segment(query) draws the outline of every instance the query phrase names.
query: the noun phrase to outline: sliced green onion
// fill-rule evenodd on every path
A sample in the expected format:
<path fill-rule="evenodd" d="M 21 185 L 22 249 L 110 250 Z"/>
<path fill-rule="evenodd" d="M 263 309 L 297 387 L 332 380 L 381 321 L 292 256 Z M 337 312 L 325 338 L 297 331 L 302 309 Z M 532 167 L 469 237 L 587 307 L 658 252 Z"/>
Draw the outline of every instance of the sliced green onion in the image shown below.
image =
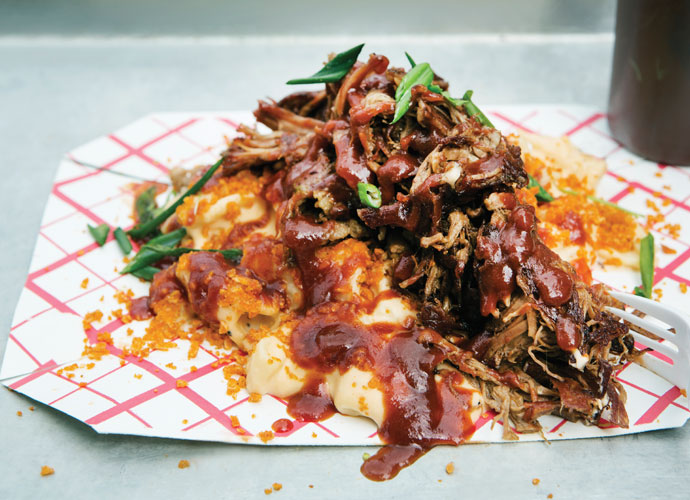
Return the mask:
<path fill-rule="evenodd" d="M 586 198 L 594 202 L 609 206 L 615 208 L 628 214 L 635 217 L 641 217 L 642 215 L 624 208 L 612 202 L 590 195 L 586 195 Z M 580 197 L 581 193 L 571 190 L 564 188 L 558 188 L 564 193 Z"/>
<path fill-rule="evenodd" d="M 529 188 L 538 187 L 538 191 L 534 196 L 540 201 L 545 202 L 549 202 L 554 201 L 554 197 L 549 193 L 545 189 L 532 175 L 528 174 L 529 182 L 527 186 Z"/>
<path fill-rule="evenodd" d="M 297 84 L 326 83 L 336 82 L 344 77 L 355 63 L 364 45 L 360 44 L 346 51 L 339 53 L 323 66 L 323 68 L 309 77 L 290 80 L 286 83 L 290 85 Z"/>
<path fill-rule="evenodd" d="M 170 216 L 174 213 L 177 207 L 182 204 L 186 197 L 194 194 L 200 190 L 213 175 L 223 162 L 222 157 L 191 187 L 172 204 L 163 211 L 159 213 L 153 218 L 145 223 L 141 223 L 132 229 L 128 231 L 129 236 L 136 239 L 141 238 L 152 232 Z"/>
<path fill-rule="evenodd" d="M 132 273 L 156 262 L 162 258 L 161 254 L 150 248 L 152 246 L 167 248 L 173 248 L 179 243 L 186 234 L 186 231 L 183 227 L 172 232 L 160 235 L 152 239 L 141 247 L 139 251 L 135 256 L 121 272 L 121 274 Z"/>
<path fill-rule="evenodd" d="M 122 228 L 118 227 L 113 232 L 114 237 L 123 253 L 127 255 L 131 252 L 132 248 L 132 244 L 126 234 Z"/>
<path fill-rule="evenodd" d="M 357 189 L 359 198 L 363 205 L 372 208 L 380 208 L 382 201 L 381 193 L 378 187 L 374 185 L 367 183 L 359 182 L 357 185 Z"/>
<path fill-rule="evenodd" d="M 635 287 L 634 291 L 635 295 L 651 298 L 654 278 L 654 236 L 649 232 L 640 242 L 640 257 L 639 261 L 640 265 L 640 270 L 642 282 L 642 287 Z"/>
<path fill-rule="evenodd" d="M 467 90 L 463 96 L 462 100 L 465 101 L 464 106 L 466 111 L 470 117 L 474 117 L 483 125 L 488 127 L 495 128 L 492 123 L 471 100 L 473 94 L 473 90 Z"/>
<path fill-rule="evenodd" d="M 401 119 L 410 107 L 411 95 L 411 89 L 417 85 L 423 85 L 427 87 L 432 83 L 434 75 L 428 63 L 422 63 L 413 67 L 403 78 L 397 88 L 395 96 L 396 101 L 396 105 L 394 117 L 391 123 L 395 123 Z"/>
<path fill-rule="evenodd" d="M 130 273 L 133 275 L 146 281 L 152 281 L 155 274 L 161 271 L 161 269 L 151 266 L 147 266 Z"/>
<path fill-rule="evenodd" d="M 411 67 L 415 67 L 416 65 L 415 61 L 413 59 L 408 52 L 405 52 L 406 57 L 409 62 L 411 66 Z"/>
<path fill-rule="evenodd" d="M 135 209 L 139 223 L 142 224 L 147 222 L 155 217 L 155 211 L 157 207 L 155 198 L 157 191 L 156 186 L 151 186 L 138 195 L 135 201 Z"/>
<path fill-rule="evenodd" d="M 104 245 L 110 231 L 110 227 L 106 224 L 101 224 L 95 227 L 90 225 L 87 225 L 89 231 L 92 236 L 99 246 L 103 246 Z"/>
<path fill-rule="evenodd" d="M 156 245 L 150 245 L 148 249 L 157 253 L 161 256 L 160 258 L 169 256 L 178 257 L 186 253 L 195 252 L 210 252 L 223 254 L 221 255 L 228 260 L 239 261 L 243 254 L 241 249 L 234 248 L 225 250 L 211 249 L 197 249 L 182 247 L 172 248 Z"/>

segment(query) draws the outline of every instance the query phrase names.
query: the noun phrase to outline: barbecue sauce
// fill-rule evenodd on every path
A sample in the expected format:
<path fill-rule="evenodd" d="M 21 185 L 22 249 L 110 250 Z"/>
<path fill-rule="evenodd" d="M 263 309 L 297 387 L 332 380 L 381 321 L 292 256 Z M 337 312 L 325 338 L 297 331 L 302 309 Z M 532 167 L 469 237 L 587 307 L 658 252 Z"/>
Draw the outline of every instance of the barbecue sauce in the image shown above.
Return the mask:
<path fill-rule="evenodd" d="M 488 226 L 481 231 L 477 241 L 475 256 L 484 261 L 479 267 L 479 287 L 481 295 L 481 314 L 485 316 L 491 313 L 496 309 L 498 301 L 509 298 L 517 285 L 516 278 L 520 275 L 536 291 L 540 301 L 549 306 L 561 306 L 570 299 L 573 288 L 573 281 L 569 273 L 557 266 L 560 261 L 559 257 L 544 245 L 537 235 L 536 226 L 536 218 L 533 207 L 520 204 L 508 214 L 507 219 L 500 227 Z"/>
<path fill-rule="evenodd" d="M 294 361 L 303 368 L 325 375 L 334 370 L 344 373 L 353 367 L 373 373 L 372 381 L 383 394 L 385 418 L 379 429 L 379 437 L 388 444 L 362 466 L 362 473 L 371 480 L 387 480 L 395 476 L 401 468 L 409 465 L 434 446 L 440 444 L 458 444 L 466 440 L 474 430 L 470 414 L 473 392 L 462 386 L 463 378 L 459 372 L 447 370 L 437 376 L 436 371 L 446 354 L 438 345 L 440 338 L 436 331 L 385 323 L 361 325 L 356 318 L 361 309 L 353 304 L 325 303 L 310 310 L 292 333 L 290 347 Z M 316 377 L 309 381 L 303 391 L 290 399 L 288 412 L 299 420 L 318 420 L 331 414 L 323 409 L 325 398 L 321 386 L 323 378 Z"/>

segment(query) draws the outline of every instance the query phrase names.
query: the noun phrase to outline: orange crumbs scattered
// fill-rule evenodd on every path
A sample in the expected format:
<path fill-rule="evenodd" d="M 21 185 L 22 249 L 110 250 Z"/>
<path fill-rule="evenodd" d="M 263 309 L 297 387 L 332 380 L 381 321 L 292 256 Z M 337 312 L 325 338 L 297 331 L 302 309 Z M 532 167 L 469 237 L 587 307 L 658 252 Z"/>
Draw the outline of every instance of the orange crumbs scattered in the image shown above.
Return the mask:
<path fill-rule="evenodd" d="M 188 424 L 188 419 L 183 419 L 182 422 L 182 424 L 186 424 L 184 425 Z"/>
<path fill-rule="evenodd" d="M 264 444 L 274 439 L 274 433 L 271 431 L 262 431 L 258 433 L 258 436 Z"/>
<path fill-rule="evenodd" d="M 184 380 L 177 380 L 176 385 L 179 388 L 184 388 L 188 386 L 188 382 Z"/>
<path fill-rule="evenodd" d="M 79 382 L 79 384 L 78 384 L 80 388 L 83 388 L 87 386 L 87 383 L 85 382 Z"/>
<path fill-rule="evenodd" d="M 237 416 L 231 415 L 230 418 L 231 422 L 231 426 L 234 428 L 237 428 L 241 425 Z"/>
<path fill-rule="evenodd" d="M 604 249 L 610 249 L 625 252 L 634 250 L 637 226 L 633 216 L 614 207 L 600 203 L 591 202 L 585 196 L 565 195 L 549 203 L 545 203 L 538 207 L 537 214 L 539 219 L 552 224 L 564 230 L 564 235 L 549 235 L 547 245 L 554 246 L 559 243 L 566 244 L 571 244 L 570 238 L 572 230 L 568 227 L 568 219 L 575 215 L 581 224 L 585 241 L 591 245 L 595 250 Z"/>
<path fill-rule="evenodd" d="M 272 488 L 268 488 L 264 490 L 264 492 L 266 495 L 270 495 L 273 491 Z"/>
<path fill-rule="evenodd" d="M 82 289 L 86 289 L 88 285 L 89 281 L 89 278 L 85 278 L 81 283 L 80 286 Z"/>
<path fill-rule="evenodd" d="M 35 409 L 35 407 L 34 406 L 30 406 L 29 409 L 30 411 L 34 411 Z"/>
<path fill-rule="evenodd" d="M 679 283 L 680 292 L 684 294 L 687 293 L 688 287 L 689 286 L 685 283 Z"/>
<path fill-rule="evenodd" d="M 189 461 L 184 459 L 183 459 L 179 461 L 178 466 L 179 469 L 184 469 L 189 467 L 190 465 Z"/>
<path fill-rule="evenodd" d="M 45 465 L 43 466 L 42 467 L 40 473 L 41 476 L 46 476 L 54 474 L 54 470 L 52 467 Z"/>
<path fill-rule="evenodd" d="M 553 498 L 553 494 L 551 493 L 547 495 L 548 500 L 549 499 L 552 499 Z"/>
<path fill-rule="evenodd" d="M 258 393 L 251 393 L 248 398 L 248 401 L 252 403 L 256 403 L 261 401 L 262 399 L 262 395 Z"/>
<path fill-rule="evenodd" d="M 454 470 L 454 463 L 452 462 L 450 462 L 446 465 L 445 470 L 448 475 L 449 475 L 453 474 Z"/>
<path fill-rule="evenodd" d="M 100 321 L 103 317 L 102 311 L 96 310 L 97 311 L 88 312 L 85 316 L 83 320 L 83 327 L 85 331 L 92 328 L 92 323 L 96 321 Z"/>
<path fill-rule="evenodd" d="M 144 374 L 138 373 L 136 374 L 134 374 L 134 378 L 139 379 L 141 379 L 143 375 Z"/>
<path fill-rule="evenodd" d="M 18 411 L 16 412 L 17 416 L 21 417 L 23 414 L 21 411 Z"/>
<path fill-rule="evenodd" d="M 540 479 L 539 478 L 536 478 L 532 479 L 532 484 L 536 486 L 537 485 L 540 483 Z"/>
<path fill-rule="evenodd" d="M 282 488 L 282 484 L 280 483 L 273 483 L 273 485 L 272 486 L 275 491 L 280 491 Z"/>

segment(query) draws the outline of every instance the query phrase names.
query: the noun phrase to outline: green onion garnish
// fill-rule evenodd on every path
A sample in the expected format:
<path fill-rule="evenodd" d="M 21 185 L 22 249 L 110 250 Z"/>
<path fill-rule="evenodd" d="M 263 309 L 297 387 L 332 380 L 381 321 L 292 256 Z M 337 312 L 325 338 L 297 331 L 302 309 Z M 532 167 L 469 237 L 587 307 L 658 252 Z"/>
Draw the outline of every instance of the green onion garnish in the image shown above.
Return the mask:
<path fill-rule="evenodd" d="M 380 208 L 382 201 L 381 193 L 378 187 L 374 185 L 367 183 L 359 182 L 357 185 L 357 189 L 359 198 L 363 205 L 372 208 Z"/>
<path fill-rule="evenodd" d="M 130 253 L 132 249 L 132 245 L 129 239 L 124 231 L 118 226 L 113 233 L 114 237 L 123 253 L 126 255 Z"/>
<path fill-rule="evenodd" d="M 87 225 L 89 231 L 92 236 L 99 246 L 103 246 L 104 245 L 110 230 L 109 226 L 106 224 L 101 224 L 95 227 L 90 225 Z"/>
<path fill-rule="evenodd" d="M 467 90 L 463 96 L 464 106 L 466 111 L 471 117 L 475 117 L 481 124 L 488 127 L 495 128 L 491 121 L 484 115 L 481 111 L 471 100 L 473 94 L 473 90 Z"/>
<path fill-rule="evenodd" d="M 155 211 L 157 207 L 155 199 L 157 191 L 156 186 L 151 186 L 140 194 L 135 201 L 135 209 L 139 223 L 142 224 L 147 222 L 155 217 Z"/>
<path fill-rule="evenodd" d="M 554 201 L 554 197 L 549 193 L 545 189 L 532 175 L 528 174 L 529 182 L 527 186 L 529 188 L 538 187 L 538 191 L 534 196 L 540 201 L 545 202 L 549 202 Z"/>
<path fill-rule="evenodd" d="M 392 124 L 400 120 L 410 107 L 411 95 L 411 90 L 414 86 L 419 85 L 429 86 L 432 83 L 434 75 L 428 63 L 422 63 L 413 67 L 403 78 L 397 88 L 395 96 L 396 104 L 395 112 Z"/>
<path fill-rule="evenodd" d="M 323 66 L 323 68 L 309 77 L 290 80 L 286 83 L 290 85 L 297 84 L 326 83 L 337 82 L 345 76 L 357 60 L 364 44 L 360 44 L 346 51 L 339 53 Z"/>
<path fill-rule="evenodd" d="M 178 206 L 181 205 L 186 197 L 194 194 L 200 190 L 213 175 L 223 162 L 222 157 L 193 185 L 172 204 L 167 208 L 145 223 L 141 223 L 132 229 L 128 231 L 129 236 L 136 239 L 141 238 L 152 232 L 169 217 L 173 214 Z"/>
<path fill-rule="evenodd" d="M 132 273 L 156 262 L 162 258 L 161 254 L 150 248 L 152 246 L 167 248 L 172 248 L 178 244 L 186 234 L 186 231 L 183 227 L 172 232 L 160 235 L 152 239 L 141 247 L 135 256 L 121 272 L 121 274 Z"/>
<path fill-rule="evenodd" d="M 152 281 L 155 274 L 159 272 L 161 269 L 151 266 L 147 266 L 142 268 L 131 273 L 133 275 L 146 281 Z"/>
<path fill-rule="evenodd" d="M 651 298 L 654 278 L 654 236 L 650 232 L 640 241 L 640 270 L 642 282 L 642 287 L 635 287 L 634 294 L 648 298 Z"/>

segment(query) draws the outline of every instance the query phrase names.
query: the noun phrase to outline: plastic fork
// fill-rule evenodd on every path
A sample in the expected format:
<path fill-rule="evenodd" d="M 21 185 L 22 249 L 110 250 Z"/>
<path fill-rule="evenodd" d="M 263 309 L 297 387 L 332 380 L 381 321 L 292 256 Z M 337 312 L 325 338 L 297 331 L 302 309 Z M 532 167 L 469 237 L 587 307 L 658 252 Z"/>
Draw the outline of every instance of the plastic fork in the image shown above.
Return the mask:
<path fill-rule="evenodd" d="M 665 324 L 674 329 L 675 333 L 649 319 L 639 317 L 628 311 L 613 307 L 606 307 L 609 311 L 623 319 L 661 338 L 664 342 L 650 338 L 632 330 L 630 332 L 638 343 L 650 348 L 662 355 L 665 359 L 647 354 L 642 357 L 642 365 L 664 378 L 686 392 L 690 384 L 690 318 L 685 314 L 674 308 L 643 297 L 619 292 L 609 291 L 610 295 L 621 302 Z"/>

